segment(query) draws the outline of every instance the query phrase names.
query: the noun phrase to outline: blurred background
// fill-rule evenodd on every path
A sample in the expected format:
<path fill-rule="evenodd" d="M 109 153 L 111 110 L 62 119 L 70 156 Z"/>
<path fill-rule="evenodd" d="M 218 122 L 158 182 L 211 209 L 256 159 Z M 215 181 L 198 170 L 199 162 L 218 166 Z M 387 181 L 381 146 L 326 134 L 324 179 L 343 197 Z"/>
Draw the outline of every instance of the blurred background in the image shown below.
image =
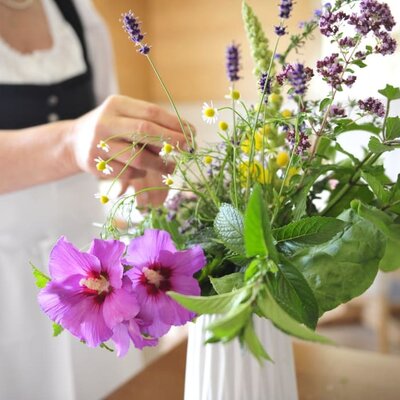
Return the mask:
<path fill-rule="evenodd" d="M 135 49 L 122 30 L 119 20 L 120 14 L 130 9 L 140 16 L 146 36 L 146 42 L 152 46 L 151 57 L 162 75 L 184 117 L 196 124 L 199 142 L 215 140 L 215 132 L 201 120 L 200 111 L 203 102 L 211 100 L 218 105 L 222 104 L 230 86 L 225 75 L 225 47 L 233 41 L 242 45 L 242 79 L 237 86 L 246 102 L 255 102 L 257 97 L 257 84 L 251 73 L 252 64 L 241 20 L 241 0 L 212 0 L 194 1 L 170 0 L 166 1 L 146 0 L 94 0 L 96 5 L 106 21 L 112 36 L 120 89 L 120 93 L 158 103 L 169 107 L 166 97 L 146 58 L 136 54 Z M 400 273 L 381 275 L 374 286 L 366 294 L 346 305 L 326 314 L 322 319 L 318 329 L 344 347 L 400 356 Z M 388 82 L 395 86 L 399 86 L 400 57 L 398 52 L 390 58 L 377 58 L 362 74 L 350 94 L 354 99 L 372 96 Z M 183 385 L 185 329 L 173 332 L 165 345 L 170 358 L 153 365 L 159 377 L 166 373 L 162 366 L 174 365 L 173 374 L 167 375 L 164 398 L 168 398 L 168 382 L 172 383 L 170 399 L 179 398 L 179 388 Z M 272 43 L 274 39 L 273 27 L 277 22 L 277 1 L 253 0 L 249 2 L 262 22 L 266 33 Z M 298 54 L 292 54 L 292 61 L 301 61 L 312 67 L 317 59 L 328 52 L 330 44 L 316 38 Z M 298 0 L 288 29 L 291 34 L 298 32 L 298 23 L 309 19 L 322 2 L 313 0 L 307 1 Z M 343 138 L 343 146 L 356 154 L 361 153 L 367 139 L 363 136 L 353 132 Z M 130 388 L 146 384 L 146 377 L 142 375 L 110 396 L 110 399 L 121 400 L 129 398 Z M 392 179 L 400 172 L 400 155 L 396 150 L 385 159 Z M 400 1 L 388 0 L 396 19 L 400 21 Z M 327 88 L 317 81 L 311 89 L 311 95 L 318 95 Z M 392 114 L 400 114 L 400 104 L 392 108 Z M 331 397 L 327 394 L 322 399 L 338 398 L 349 399 L 354 397 Z M 398 24 L 394 34 L 400 39 Z M 152 359 L 156 356 L 150 351 L 147 356 Z M 170 352 L 175 345 L 181 342 L 181 346 Z M 349 93 L 345 93 L 342 98 L 346 99 Z"/>

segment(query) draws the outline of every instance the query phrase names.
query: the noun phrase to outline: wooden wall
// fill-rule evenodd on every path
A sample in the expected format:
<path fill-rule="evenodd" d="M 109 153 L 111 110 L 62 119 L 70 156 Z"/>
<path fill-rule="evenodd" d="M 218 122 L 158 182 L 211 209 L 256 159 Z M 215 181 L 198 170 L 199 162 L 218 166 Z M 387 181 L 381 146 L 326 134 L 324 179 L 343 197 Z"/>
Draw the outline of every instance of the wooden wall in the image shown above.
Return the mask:
<path fill-rule="evenodd" d="M 255 83 L 251 75 L 252 65 L 241 20 L 241 0 L 119 0 L 115 1 L 105 0 L 94 0 L 109 26 L 115 48 L 118 74 L 122 93 L 156 102 L 165 102 L 166 98 L 161 88 L 145 58 L 135 52 L 134 46 L 127 39 L 118 20 L 121 12 L 131 9 L 142 18 L 144 31 L 148 33 L 147 42 L 152 45 L 151 56 L 171 91 L 176 101 L 204 101 L 212 99 L 221 99 L 227 92 L 228 83 L 225 74 L 225 47 L 233 40 L 241 45 L 243 52 L 242 64 L 244 68 L 242 74 L 246 79 L 237 85 L 245 96 L 254 97 Z M 265 31 L 271 42 L 276 39 L 272 28 L 278 21 L 278 1 L 262 0 L 247 0 L 263 23 Z M 289 27 L 290 32 L 296 32 L 299 21 L 308 20 L 320 2 L 316 0 L 298 0 Z M 295 55 L 294 59 L 300 61 L 308 61 L 313 58 L 320 46 L 315 41 L 303 54 Z"/>

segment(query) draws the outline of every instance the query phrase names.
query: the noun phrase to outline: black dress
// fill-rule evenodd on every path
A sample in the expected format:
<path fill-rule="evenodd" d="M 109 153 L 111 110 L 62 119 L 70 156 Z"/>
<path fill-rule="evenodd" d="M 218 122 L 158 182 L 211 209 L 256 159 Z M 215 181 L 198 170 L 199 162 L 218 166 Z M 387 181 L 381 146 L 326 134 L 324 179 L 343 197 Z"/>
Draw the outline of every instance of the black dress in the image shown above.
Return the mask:
<path fill-rule="evenodd" d="M 91 67 L 88 58 L 83 28 L 74 5 L 71 0 L 54 0 L 61 11 L 65 19 L 74 29 L 82 45 L 86 66 L 86 72 L 80 75 L 55 84 L 43 85 L 27 84 L 0 84 L 0 129 L 19 129 L 65 119 L 74 119 L 84 114 L 96 106 L 93 85 L 93 79 Z"/>

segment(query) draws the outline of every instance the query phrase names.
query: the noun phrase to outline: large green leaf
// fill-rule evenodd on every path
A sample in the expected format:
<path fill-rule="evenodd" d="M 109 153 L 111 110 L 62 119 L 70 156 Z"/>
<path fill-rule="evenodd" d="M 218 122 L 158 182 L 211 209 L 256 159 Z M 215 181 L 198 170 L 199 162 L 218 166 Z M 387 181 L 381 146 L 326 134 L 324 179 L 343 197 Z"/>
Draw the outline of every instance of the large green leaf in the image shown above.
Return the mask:
<path fill-rule="evenodd" d="M 244 273 L 240 272 L 234 273 L 217 278 L 210 277 L 210 280 L 213 287 L 218 294 L 222 294 L 231 292 L 235 289 L 241 288 L 244 284 Z"/>
<path fill-rule="evenodd" d="M 277 242 L 288 241 L 294 241 L 307 244 L 318 244 L 326 242 L 339 232 L 343 230 L 345 226 L 344 222 L 335 218 L 329 217 L 314 216 L 302 219 L 291 223 L 287 225 L 273 230 L 273 235 Z"/>
<path fill-rule="evenodd" d="M 376 127 L 374 124 L 370 123 L 358 124 L 354 121 L 350 119 L 341 119 L 337 121 L 337 125 L 334 130 L 334 134 L 335 136 L 342 133 L 350 131 L 364 131 L 369 132 L 374 134 L 378 134 L 380 132 L 380 128 Z"/>
<path fill-rule="evenodd" d="M 248 288 L 243 288 L 236 291 L 224 294 L 212 296 L 187 296 L 171 291 L 166 293 L 184 307 L 200 315 L 207 314 L 216 314 L 227 313 L 234 307 L 242 302 L 248 295 Z"/>
<path fill-rule="evenodd" d="M 269 278 L 271 293 L 280 306 L 290 315 L 298 321 L 315 330 L 319 315 L 319 310 L 317 301 L 309 285 L 301 273 L 289 260 L 282 256 L 281 261 L 278 265 L 278 273 Z"/>
<path fill-rule="evenodd" d="M 400 118 L 398 117 L 388 117 L 386 121 L 386 137 L 388 140 L 392 140 L 397 138 L 400 137 Z"/>
<path fill-rule="evenodd" d="M 243 218 L 240 212 L 231 205 L 227 204 L 222 204 L 214 222 L 214 228 L 218 236 L 225 246 L 229 249 L 238 254 L 244 254 L 245 250 L 244 249 L 243 228 L 244 230 Z"/>
<path fill-rule="evenodd" d="M 373 282 L 377 273 L 379 263 L 383 255 L 385 241 L 383 236 L 372 223 L 358 216 L 352 211 L 347 211 L 338 218 L 350 223 L 343 232 L 327 243 L 299 250 L 291 260 L 302 273 L 309 284 L 315 295 L 320 309 L 320 314 L 350 300 L 355 297 L 361 295 Z"/>
<path fill-rule="evenodd" d="M 394 147 L 383 144 L 379 139 L 375 137 L 371 137 L 369 141 L 368 146 L 369 150 L 374 153 L 379 154 L 390 151 L 394 150 Z"/>
<path fill-rule="evenodd" d="M 278 259 L 278 254 L 275 247 L 266 203 L 263 197 L 262 190 L 260 185 L 255 185 L 247 205 L 244 224 L 244 238 L 246 251 L 246 255 L 249 257 L 259 256 L 264 257 L 268 256 L 277 263 Z"/>
<path fill-rule="evenodd" d="M 380 261 L 379 268 L 386 272 L 400 268 L 399 250 L 400 246 L 400 225 L 394 222 L 388 214 L 374 207 L 366 205 L 356 200 L 352 202 L 352 207 L 359 215 L 372 223 L 386 238 L 386 242 L 385 251 L 382 260 Z"/>
<path fill-rule="evenodd" d="M 379 179 L 375 176 L 371 174 L 364 172 L 362 172 L 362 176 L 372 190 L 375 195 L 382 203 L 386 204 L 389 200 L 391 195 L 389 191 L 385 189 L 383 185 Z"/>
<path fill-rule="evenodd" d="M 258 295 L 257 304 L 262 315 L 270 320 L 279 328 L 283 331 L 289 334 L 302 339 L 324 343 L 333 343 L 328 339 L 318 334 L 306 326 L 300 323 L 294 319 L 281 308 L 267 288 L 263 292 Z"/>

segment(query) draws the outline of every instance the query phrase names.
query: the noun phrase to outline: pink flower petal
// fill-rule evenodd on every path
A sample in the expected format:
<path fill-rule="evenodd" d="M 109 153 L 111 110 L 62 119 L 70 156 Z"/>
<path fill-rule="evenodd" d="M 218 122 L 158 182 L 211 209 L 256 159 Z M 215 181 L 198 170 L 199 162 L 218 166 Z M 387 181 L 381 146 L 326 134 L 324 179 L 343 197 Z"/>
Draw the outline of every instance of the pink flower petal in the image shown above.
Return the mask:
<path fill-rule="evenodd" d="M 49 268 L 50 275 L 53 281 L 60 281 L 64 280 L 72 275 L 84 275 L 86 276 L 92 273 L 99 273 L 101 269 L 99 260 L 93 255 L 81 252 L 63 237 L 61 237 L 53 248 L 50 255 Z"/>
<path fill-rule="evenodd" d="M 125 246 L 122 242 L 115 240 L 103 240 L 95 239 L 92 243 L 89 253 L 95 256 L 100 260 L 101 266 L 101 271 L 107 273 L 107 277 L 112 287 L 117 288 L 121 288 L 122 282 L 123 268 L 121 262 L 121 258 L 125 250 Z"/>
<path fill-rule="evenodd" d="M 158 344 L 158 340 L 153 338 L 147 338 L 143 337 L 138 324 L 137 319 L 131 319 L 128 324 L 128 328 L 129 334 L 135 347 L 139 349 L 142 349 L 147 346 L 155 346 Z"/>
<path fill-rule="evenodd" d="M 183 325 L 190 321 L 194 318 L 196 314 L 184 308 L 172 299 L 167 295 L 165 294 L 162 302 L 160 301 L 158 305 L 159 307 L 159 314 L 163 323 L 171 325 L 178 326 Z"/>
<path fill-rule="evenodd" d="M 168 232 L 152 229 L 146 229 L 143 236 L 132 239 L 128 246 L 126 258 L 127 263 L 134 266 L 145 266 L 157 262 L 159 254 L 161 250 L 166 250 L 172 253 L 176 252 L 176 248 Z"/>
<path fill-rule="evenodd" d="M 183 251 L 179 251 L 173 254 L 169 254 L 165 252 L 161 252 L 160 257 L 160 263 L 163 265 L 169 265 L 174 271 L 174 273 L 183 274 L 187 276 L 193 276 L 193 274 L 202 269 L 206 265 L 206 260 L 203 249 L 199 246 L 195 246 Z"/>
<path fill-rule="evenodd" d="M 111 339 L 114 342 L 118 357 L 122 357 L 125 356 L 129 349 L 130 343 L 130 338 L 127 325 L 124 323 L 120 323 L 113 328 L 113 335 Z"/>
<path fill-rule="evenodd" d="M 195 278 L 177 274 L 178 273 L 174 273 L 170 279 L 171 286 L 171 290 L 185 295 L 198 296 L 202 293 L 198 282 Z"/>

